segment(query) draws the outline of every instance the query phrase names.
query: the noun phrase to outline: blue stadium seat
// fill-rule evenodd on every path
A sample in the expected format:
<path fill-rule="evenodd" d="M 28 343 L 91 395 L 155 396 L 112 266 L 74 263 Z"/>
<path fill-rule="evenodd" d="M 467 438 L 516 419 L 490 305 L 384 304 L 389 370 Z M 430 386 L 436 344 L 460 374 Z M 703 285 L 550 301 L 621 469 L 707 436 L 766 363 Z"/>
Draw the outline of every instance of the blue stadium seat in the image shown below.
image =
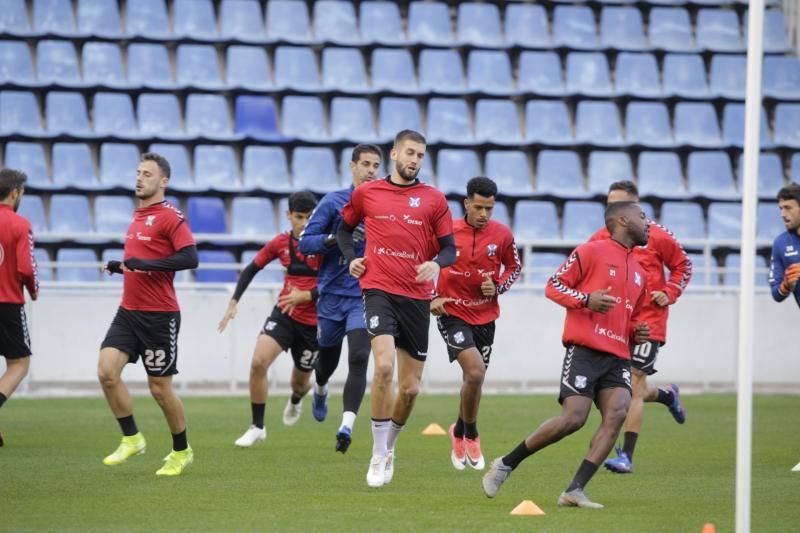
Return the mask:
<path fill-rule="evenodd" d="M 800 108 L 800 104 L 780 103 L 775 107 L 774 122 L 774 139 L 776 144 L 785 146 L 796 147 L 800 147 Z"/>
<path fill-rule="evenodd" d="M 703 214 L 702 208 L 699 204 L 691 202 L 677 202 L 667 201 L 662 204 L 660 222 L 674 234 L 679 241 L 690 239 L 706 239 L 706 226 Z"/>
<path fill-rule="evenodd" d="M 773 200 L 769 202 L 759 202 L 757 209 L 757 239 L 772 241 L 780 234 L 786 230 L 778 209 Z"/>
<path fill-rule="evenodd" d="M 288 87 L 300 89 L 318 89 L 320 84 L 315 55 L 311 48 L 287 46 L 278 46 L 275 51 L 275 82 L 278 87 Z M 282 3 L 296 3 L 283 0 L 278 0 Z"/>
<path fill-rule="evenodd" d="M 365 98 L 341 97 L 334 97 L 331 102 L 330 120 L 331 126 L 331 137 L 338 139 L 347 139 L 356 142 L 364 141 L 374 142 L 376 138 L 374 119 L 370 102 Z"/>
<path fill-rule="evenodd" d="M 23 41 L 0 41 L 0 83 L 7 83 L 5 82 L 31 84 L 35 83 L 35 79 L 31 54 L 28 44 Z"/>
<path fill-rule="evenodd" d="M 174 86 L 174 82 L 168 54 L 165 46 L 161 44 L 139 43 L 131 43 L 128 49 L 128 82 L 132 85 L 153 88 L 169 88 Z"/>
<path fill-rule="evenodd" d="M 279 285 L 283 284 L 285 270 L 281 268 L 279 262 L 273 262 L 272 264 L 268 265 L 257 273 L 253 280 L 257 283 L 270 283 Z M 241 262 L 246 265 L 250 264 L 258 253 L 256 250 L 247 250 L 242 253 Z M 286 220 L 283 216 L 281 220 Z"/>
<path fill-rule="evenodd" d="M 587 101 L 578 102 L 576 114 L 576 139 L 580 142 L 606 146 L 616 146 L 622 144 L 623 140 L 620 129 L 619 114 L 616 106 L 613 102 L 593 101 Z"/>
<path fill-rule="evenodd" d="M 738 103 L 731 103 L 725 105 L 722 122 L 722 137 L 724 143 L 738 147 L 744 147 L 744 141 L 745 113 L 744 104 Z M 760 117 L 760 140 L 762 149 L 769 148 L 772 144 L 769 137 L 769 127 L 767 121 L 766 111 L 762 108 Z"/>
<path fill-rule="evenodd" d="M 84 96 L 79 93 L 52 91 L 46 95 L 45 105 L 47 128 L 52 133 L 64 133 L 80 135 L 91 135 Z"/>
<path fill-rule="evenodd" d="M 148 151 L 157 153 L 165 157 L 169 162 L 171 169 L 171 175 L 168 187 L 169 190 L 174 189 L 180 191 L 188 191 L 196 189 L 190 168 L 189 161 L 189 157 L 185 146 L 177 144 L 168 144 L 154 143 L 149 146 Z"/>
<path fill-rule="evenodd" d="M 397 4 L 393 2 L 379 1 L 368 1 L 360 2 L 359 26 L 361 38 L 365 42 L 395 44 L 404 42 L 405 38 L 401 25 L 402 19 Z"/>
<path fill-rule="evenodd" d="M 319 98 L 307 96 L 288 96 L 283 99 L 283 104 L 281 117 L 282 131 L 283 135 L 290 138 L 294 138 L 318 140 L 325 140 L 329 138 L 326 128 L 322 103 Z"/>
<path fill-rule="evenodd" d="M 497 46 L 503 44 L 503 35 L 500 20 L 500 11 L 496 5 L 487 3 L 461 2 L 458 5 L 457 35 L 458 41 L 478 46 Z"/>
<path fill-rule="evenodd" d="M 264 48 L 256 46 L 244 46 L 234 45 L 227 48 L 227 70 L 226 83 L 233 87 L 240 87 L 253 90 L 264 90 L 272 87 L 271 75 L 268 58 Z"/>
<path fill-rule="evenodd" d="M 58 265 L 56 270 L 57 272 L 57 280 L 60 282 L 95 282 L 100 281 L 100 270 L 99 265 L 73 267 Z M 57 251 L 56 258 L 57 263 L 97 263 L 98 259 L 94 251 L 90 249 L 61 248 Z"/>
<path fill-rule="evenodd" d="M 614 92 L 611 86 L 608 62 L 604 54 L 596 52 L 585 53 L 581 52 L 574 52 L 567 55 L 566 70 L 567 90 L 571 92 L 595 96 L 608 96 Z"/>
<path fill-rule="evenodd" d="M 0 12 L 0 32 L 15 34 L 27 34 L 30 30 L 28 19 L 28 14 L 25 0 L 6 0 L 3 4 L 3 8 Z"/>
<path fill-rule="evenodd" d="M 764 13 L 763 44 L 764 50 L 767 53 L 785 52 L 791 49 L 791 46 L 787 32 L 787 26 L 782 9 L 767 9 Z M 749 11 L 745 11 L 743 21 L 743 26 L 744 44 L 746 45 L 748 36 L 749 18 Z"/>
<path fill-rule="evenodd" d="M 230 118 L 228 112 L 228 106 L 224 96 L 217 94 L 190 94 L 186 101 L 186 131 L 190 135 L 218 140 L 226 140 L 234 138 L 230 125 Z"/>
<path fill-rule="evenodd" d="M 44 205 L 41 197 L 25 192 L 23 200 L 19 205 L 18 214 L 26 219 L 30 222 L 35 235 L 39 233 L 47 232 L 47 226 Z"/>
<path fill-rule="evenodd" d="M 181 114 L 177 97 L 172 94 L 143 93 L 139 95 L 137 106 L 140 133 L 148 135 L 165 138 L 178 138 L 183 137 Z"/>
<path fill-rule="evenodd" d="M 462 202 L 453 200 L 448 200 L 448 206 L 451 212 L 453 219 L 463 218 L 464 214 L 464 208 Z"/>
<path fill-rule="evenodd" d="M 525 136 L 527 141 L 551 144 L 569 144 L 574 142 L 567 108 L 565 103 L 560 100 L 531 100 L 526 103 L 525 112 L 526 121 Z"/>
<path fill-rule="evenodd" d="M 554 11 L 553 26 L 553 35 L 555 44 L 567 46 L 573 48 L 595 48 L 598 43 L 595 20 L 591 8 L 584 6 L 573 6 L 557 5 Z"/>
<path fill-rule="evenodd" d="M 98 233 L 113 233 L 124 236 L 132 220 L 134 211 L 134 204 L 132 198 L 125 196 L 99 196 L 95 198 L 95 226 Z"/>
<path fill-rule="evenodd" d="M 193 233 L 227 233 L 226 215 L 224 202 L 221 198 L 211 197 L 194 197 L 188 197 L 187 204 L 186 214 L 192 229 Z"/>
<path fill-rule="evenodd" d="M 501 144 L 511 144 L 516 145 L 522 142 L 516 104 L 509 100 L 481 99 L 476 102 L 475 113 L 475 131 L 477 140 Z"/>
<path fill-rule="evenodd" d="M 47 170 L 45 154 L 42 144 L 35 142 L 23 142 L 11 141 L 6 144 L 5 149 L 5 166 L 9 168 L 19 169 L 27 174 L 28 178 L 28 186 L 35 186 L 41 188 L 51 188 L 52 184 Z M 0 93 L 0 98 L 2 98 L 2 93 Z"/>
<path fill-rule="evenodd" d="M 507 205 L 501 201 L 497 201 L 495 204 L 492 215 L 492 219 L 510 228 L 511 222 L 509 211 Z"/>
<path fill-rule="evenodd" d="M 741 229 L 742 207 L 740 203 L 727 203 L 711 202 L 708 208 L 708 217 L 709 239 L 734 239 L 738 241 L 741 237 Z"/>
<path fill-rule="evenodd" d="M 677 153 L 671 152 L 642 152 L 639 157 L 637 169 L 639 191 L 642 196 L 650 195 L 662 197 L 680 197 L 686 195 L 686 188 L 684 183 L 680 160 Z"/>
<path fill-rule="evenodd" d="M 739 286 L 740 282 L 741 256 L 737 253 L 732 253 L 725 256 L 725 270 L 723 274 L 723 285 L 728 286 Z M 756 286 L 764 287 L 768 285 L 767 261 L 765 257 L 757 254 L 755 257 L 755 282 Z"/>
<path fill-rule="evenodd" d="M 783 164 L 778 154 L 772 153 L 761 153 L 759 157 L 758 176 L 758 191 L 759 197 L 764 198 L 775 199 L 779 190 L 786 184 L 784 177 Z M 743 184 L 744 176 L 744 158 L 742 154 L 738 161 L 738 169 L 737 173 L 739 182 Z"/>
<path fill-rule="evenodd" d="M 340 43 L 360 43 L 354 6 L 351 2 L 344 2 L 333 0 L 319 0 L 314 3 L 314 31 L 316 40 Z"/>
<path fill-rule="evenodd" d="M 449 44 L 453 41 L 451 24 L 447 5 L 440 2 L 431 2 L 413 1 L 409 5 L 407 24 L 409 41 L 435 45 Z"/>
<path fill-rule="evenodd" d="M 536 252 L 531 255 L 530 271 L 526 272 L 526 282 L 532 284 L 539 286 L 543 289 L 552 276 L 561 266 L 567 260 L 564 254 L 549 252 Z"/>
<path fill-rule="evenodd" d="M 710 286 L 715 287 L 720 285 L 720 276 L 717 269 L 719 265 L 717 259 L 713 256 L 710 257 L 710 263 L 707 264 L 705 255 L 701 253 L 689 253 L 687 254 L 693 265 L 693 285 Z"/>
<path fill-rule="evenodd" d="M 604 223 L 604 206 L 598 202 L 576 201 L 567 201 L 564 206 L 563 219 L 563 238 L 566 240 L 585 241 L 599 229 Z"/>
<path fill-rule="evenodd" d="M 38 134 L 42 131 L 38 105 L 34 93 L 18 91 L 0 91 L 0 129 L 4 133 L 15 133 Z"/>
<path fill-rule="evenodd" d="M 712 51 L 743 51 L 744 45 L 741 34 L 739 17 L 735 11 L 718 9 L 700 9 L 697 16 L 696 29 L 698 46 Z"/>
<path fill-rule="evenodd" d="M 71 35 L 76 33 L 75 28 L 75 23 L 71 0 L 34 0 L 33 5 L 33 28 L 36 32 L 63 35 Z"/>
<path fill-rule="evenodd" d="M 434 142 L 438 141 L 458 143 L 467 142 L 472 142 L 473 136 L 469 112 L 466 101 L 459 98 L 446 99 L 442 98 L 430 98 L 428 109 L 427 137 L 429 142 Z"/>
<path fill-rule="evenodd" d="M 54 143 L 52 153 L 52 175 L 54 184 L 64 187 L 74 187 L 82 189 L 94 189 L 98 187 L 98 181 L 95 175 L 93 162 L 89 146 L 83 143 Z"/>
<path fill-rule="evenodd" d="M 120 37 L 123 33 L 121 27 L 118 3 L 116 0 L 79 0 L 77 5 L 78 25 L 79 32 L 82 33 L 106 37 Z"/>
<path fill-rule="evenodd" d="M 384 49 L 378 48 L 373 51 L 371 64 L 372 68 L 372 87 L 377 90 L 388 89 L 398 92 L 408 93 L 418 91 L 417 79 L 411 54 L 408 50 L 398 49 Z"/>
<path fill-rule="evenodd" d="M 712 94 L 728 98 L 743 99 L 745 94 L 746 72 L 746 56 L 742 55 L 716 54 L 712 56 L 710 71 L 710 89 Z"/>
<path fill-rule="evenodd" d="M 298 147 L 293 150 L 291 162 L 294 190 L 308 189 L 316 192 L 325 193 L 340 188 L 334 153 L 330 148 L 306 147 Z"/>
<path fill-rule="evenodd" d="M 687 166 L 688 189 L 690 194 L 700 195 L 709 198 L 732 198 L 738 196 L 729 155 L 723 152 L 709 151 L 705 152 L 693 152 L 689 154 Z"/>
<path fill-rule="evenodd" d="M 274 146 L 246 146 L 243 155 L 243 170 L 244 184 L 246 188 L 258 188 L 263 190 L 279 192 L 287 192 L 291 190 L 288 166 L 284 149 Z"/>
<path fill-rule="evenodd" d="M 367 77 L 363 57 L 359 49 L 351 48 L 325 48 L 322 53 L 323 85 L 328 88 L 339 89 L 349 92 L 360 92 L 368 89 Z"/>
<path fill-rule="evenodd" d="M 274 99 L 269 96 L 241 95 L 236 98 L 235 109 L 235 131 L 240 134 L 259 139 L 274 139 L 280 137 L 280 132 L 278 128 L 276 107 Z"/>
<path fill-rule="evenodd" d="M 222 0 L 220 7 L 220 35 L 227 39 L 239 39 L 247 41 L 262 41 L 266 39 L 265 27 L 260 2 L 256 0 Z"/>
<path fill-rule="evenodd" d="M 526 154 L 521 151 L 493 151 L 487 151 L 485 163 L 485 174 L 493 179 L 497 184 L 500 193 L 506 195 L 527 195 L 533 192 L 529 176 L 529 167 Z"/>
<path fill-rule="evenodd" d="M 132 144 L 108 143 L 103 143 L 100 148 L 100 179 L 102 184 L 108 186 L 121 186 L 131 191 L 135 186 L 136 170 L 138 166 L 140 154 L 137 146 Z"/>
<path fill-rule="evenodd" d="M 540 201 L 522 200 L 516 203 L 514 214 L 514 235 L 517 240 L 558 239 L 560 236 L 558 225 L 558 218 L 555 204 L 548 201 Z"/>
<path fill-rule="evenodd" d="M 235 283 L 237 280 L 237 271 L 234 269 L 212 268 L 198 268 L 195 272 L 195 278 L 198 283 Z M 237 262 L 234 256 L 230 251 L 224 250 L 202 250 L 198 252 L 199 263 L 201 267 L 207 263 L 236 264 Z"/>
<path fill-rule="evenodd" d="M 202 88 L 216 88 L 222 85 L 216 49 L 211 45 L 204 45 L 184 44 L 177 47 L 177 80 L 181 84 Z"/>
<path fill-rule="evenodd" d="M 601 36 L 601 43 L 605 46 L 624 50 L 641 49 L 646 47 L 641 11 L 634 7 L 615 7 L 603 7 L 600 20 Z"/>
<path fill-rule="evenodd" d="M 298 0 L 274 0 L 267 3 L 266 10 L 267 31 L 270 38 L 296 42 L 307 42 L 312 39 L 307 6 L 306 2 Z"/>
<path fill-rule="evenodd" d="M 54 83 L 70 85 L 77 85 L 81 83 L 78 67 L 78 62 L 74 46 L 71 42 L 65 41 L 43 40 L 37 44 L 37 66 L 38 80 L 43 83 Z"/>
<path fill-rule="evenodd" d="M 279 231 L 282 233 L 290 230 L 290 224 L 286 217 L 286 214 L 288 210 L 288 198 L 284 197 L 279 200 L 277 210 L 278 219 L 279 227 Z"/>
<path fill-rule="evenodd" d="M 467 181 L 473 177 L 480 175 L 479 164 L 477 155 L 473 150 L 447 149 L 443 149 L 438 152 L 436 169 L 437 179 L 437 188 L 446 194 L 464 194 Z"/>
<path fill-rule="evenodd" d="M 655 7 L 650 11 L 649 26 L 649 37 L 651 46 L 672 51 L 692 51 L 696 48 L 692 30 L 692 26 L 687 9 L 680 7 Z"/>
<path fill-rule="evenodd" d="M 764 96 L 780 99 L 795 99 L 800 98 L 800 60 L 796 57 L 767 55 L 764 59 L 763 70 L 763 90 Z"/>
<path fill-rule="evenodd" d="M 460 57 L 455 50 L 423 49 L 420 54 L 419 63 L 419 82 L 420 88 L 426 91 L 450 93 L 459 93 L 464 91 L 465 87 L 464 74 Z"/>
<path fill-rule="evenodd" d="M 129 95 L 125 93 L 115 93 L 99 92 L 95 95 L 92 115 L 94 119 L 94 131 L 98 134 L 121 137 L 138 137 L 137 125 L 134 115 L 133 104 Z"/>
<path fill-rule="evenodd" d="M 505 11 L 505 39 L 508 44 L 517 45 L 525 47 L 548 47 L 552 45 L 552 40 L 550 34 L 547 13 L 542 5 L 518 3 L 509 3 Z"/>
<path fill-rule="evenodd" d="M 61 194 L 51 196 L 50 207 L 50 228 L 53 233 L 92 233 L 91 213 L 88 198 L 83 195 Z"/>
<path fill-rule="evenodd" d="M 674 129 L 676 142 L 707 147 L 715 147 L 720 145 L 720 133 L 716 113 L 711 103 L 680 102 L 675 106 Z"/>
<path fill-rule="evenodd" d="M 113 86 L 122 87 L 127 85 L 122 65 L 122 60 L 119 46 L 113 43 L 88 42 L 83 46 L 82 55 L 83 79 L 84 83 L 95 85 Z"/>
<path fill-rule="evenodd" d="M 51 259 L 47 250 L 40 248 L 36 248 L 34 251 L 34 255 L 37 265 L 37 273 L 39 281 L 51 281 L 54 279 L 53 272 L 53 268 L 46 263 L 51 263 Z"/>
<path fill-rule="evenodd" d="M 643 97 L 653 97 L 660 96 L 662 92 L 658 67 L 654 55 L 645 53 L 639 54 L 624 52 L 617 57 L 616 72 L 616 87 L 617 93 Z"/>
<path fill-rule="evenodd" d="M 236 235 L 258 235 L 269 236 L 274 235 L 277 231 L 275 224 L 273 206 L 271 200 L 265 198 L 247 197 L 239 197 L 232 200 L 231 216 L 232 224 L 232 233 Z"/>
<path fill-rule="evenodd" d="M 184 37 L 200 39 L 217 39 L 216 21 L 214 11 L 214 7 L 211 0 L 173 0 L 173 34 L 177 37 Z"/>
<path fill-rule="evenodd" d="M 791 181 L 800 182 L 800 153 L 793 153 L 790 162 L 790 173 L 789 180 Z"/>
<path fill-rule="evenodd" d="M 576 152 L 570 151 L 544 150 L 538 153 L 537 166 L 537 192 L 546 193 L 551 193 L 568 196 L 582 195 L 585 191 L 583 183 L 580 161 Z"/>
<path fill-rule="evenodd" d="M 126 25 L 127 33 L 155 39 L 163 39 L 171 36 L 166 4 L 165 0 L 137 0 L 130 2 L 126 2 Z"/>
<path fill-rule="evenodd" d="M 209 145 L 200 145 L 195 148 L 194 155 L 195 182 L 200 188 L 228 191 L 241 189 L 241 182 L 239 178 L 235 153 L 231 146 Z"/>
<path fill-rule="evenodd" d="M 669 119 L 669 114 L 665 104 L 658 102 L 632 102 L 628 104 L 626 115 L 626 133 L 628 142 L 648 146 L 670 146 L 674 144 Z"/>
<path fill-rule="evenodd" d="M 539 94 L 556 95 L 561 95 L 565 92 L 560 59 L 556 52 L 537 52 L 525 51 L 519 57 L 518 88 L 523 91 L 528 91 Z"/>
<path fill-rule="evenodd" d="M 474 50 L 469 53 L 468 60 L 468 90 L 502 95 L 509 94 L 514 91 L 514 86 L 509 55 L 502 51 L 494 51 Z"/>
<path fill-rule="evenodd" d="M 609 185 L 614 182 L 624 180 L 633 181 L 633 172 L 630 157 L 625 152 L 603 151 L 594 151 L 590 153 L 588 160 L 588 191 L 605 195 L 608 191 Z"/>
<path fill-rule="evenodd" d="M 422 131 L 420 110 L 418 101 L 410 98 L 404 98 L 386 97 L 380 99 L 379 108 L 379 137 L 382 139 L 393 139 L 396 133 L 404 129 L 411 129 L 415 131 Z"/>
<path fill-rule="evenodd" d="M 709 91 L 706 79 L 705 66 L 701 57 L 695 54 L 666 54 L 663 66 L 663 81 L 664 93 L 668 95 L 676 95 L 686 97 L 706 97 Z"/>

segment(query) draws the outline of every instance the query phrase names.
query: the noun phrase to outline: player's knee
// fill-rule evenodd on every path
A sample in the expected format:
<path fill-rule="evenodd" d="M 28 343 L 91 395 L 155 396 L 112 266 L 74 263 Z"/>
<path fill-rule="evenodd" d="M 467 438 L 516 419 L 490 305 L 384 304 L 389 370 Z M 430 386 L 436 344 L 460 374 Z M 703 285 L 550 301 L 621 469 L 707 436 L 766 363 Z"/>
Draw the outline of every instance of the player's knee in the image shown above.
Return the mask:
<path fill-rule="evenodd" d="M 464 380 L 466 384 L 474 386 L 481 386 L 483 383 L 485 378 L 486 370 L 484 366 L 481 365 L 465 370 L 464 375 Z"/>
<path fill-rule="evenodd" d="M 102 387 L 105 388 L 112 387 L 118 384 L 120 377 L 110 368 L 105 365 L 100 364 L 97 371 L 98 379 Z"/>
<path fill-rule="evenodd" d="M 393 365 L 389 362 L 380 362 L 376 361 L 374 372 L 374 379 L 380 382 L 391 382 L 393 376 L 394 370 Z"/>
<path fill-rule="evenodd" d="M 615 427 L 621 427 L 626 419 L 628 409 L 628 405 L 621 405 L 615 407 L 611 409 L 606 413 L 605 417 L 608 423 L 609 424 Z"/>
<path fill-rule="evenodd" d="M 256 375 L 262 375 L 267 372 L 268 366 L 265 359 L 258 356 L 254 356 L 251 362 L 251 374 Z"/>
<path fill-rule="evenodd" d="M 582 428 L 586 420 L 586 416 L 580 413 L 570 412 L 572 413 L 565 413 L 562 417 L 562 427 L 565 434 L 570 434 L 575 432 Z"/>
<path fill-rule="evenodd" d="M 406 398 L 411 399 L 415 398 L 419 393 L 419 383 L 415 381 L 413 382 L 402 383 L 399 388 L 400 390 L 400 394 Z"/>
<path fill-rule="evenodd" d="M 151 395 L 154 399 L 159 405 L 163 405 L 166 401 L 169 395 L 169 386 L 159 382 L 151 381 L 149 384 L 149 388 Z"/>

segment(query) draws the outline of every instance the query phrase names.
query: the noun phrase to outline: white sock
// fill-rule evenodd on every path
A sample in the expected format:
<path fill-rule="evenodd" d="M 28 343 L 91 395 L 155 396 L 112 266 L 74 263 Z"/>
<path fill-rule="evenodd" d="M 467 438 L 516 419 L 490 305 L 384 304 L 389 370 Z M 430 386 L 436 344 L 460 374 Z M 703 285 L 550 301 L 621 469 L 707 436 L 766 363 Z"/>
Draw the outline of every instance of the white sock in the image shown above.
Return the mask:
<path fill-rule="evenodd" d="M 387 449 L 392 451 L 395 447 L 396 441 L 398 437 L 404 426 L 404 424 L 400 424 L 391 419 L 389 426 L 389 429 L 387 441 Z"/>
<path fill-rule="evenodd" d="M 318 395 L 327 395 L 328 390 L 328 386 L 327 384 L 323 385 L 315 384 L 315 393 Z"/>
<path fill-rule="evenodd" d="M 356 417 L 356 413 L 349 411 L 344 411 L 342 417 L 342 422 L 340 428 L 347 427 L 352 430 Z"/>
<path fill-rule="evenodd" d="M 388 420 L 373 420 L 372 421 L 373 445 L 373 456 L 379 456 L 383 457 L 387 455 L 387 436 L 389 431 L 390 421 Z"/>

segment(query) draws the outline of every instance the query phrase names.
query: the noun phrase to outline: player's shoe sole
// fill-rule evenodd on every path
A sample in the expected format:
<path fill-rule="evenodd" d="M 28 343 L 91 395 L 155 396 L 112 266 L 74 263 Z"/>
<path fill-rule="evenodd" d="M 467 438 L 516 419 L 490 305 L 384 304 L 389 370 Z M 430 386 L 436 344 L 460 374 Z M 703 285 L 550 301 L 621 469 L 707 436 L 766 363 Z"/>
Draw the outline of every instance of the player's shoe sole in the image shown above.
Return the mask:
<path fill-rule="evenodd" d="M 120 444 L 114 452 L 103 459 L 103 464 L 110 466 L 116 466 L 124 463 L 130 458 L 134 456 L 144 454 L 146 450 L 146 441 L 141 433 L 134 434 L 136 435 L 123 437 Z"/>
<path fill-rule="evenodd" d="M 511 467 L 507 466 L 502 462 L 502 458 L 498 457 L 491 462 L 489 469 L 482 479 L 482 486 L 487 497 L 492 498 L 496 495 L 502 485 L 512 473 Z"/>
<path fill-rule="evenodd" d="M 176 476 L 181 475 L 188 466 L 193 463 L 194 454 L 192 448 L 188 447 L 187 449 L 180 451 L 172 451 L 166 458 L 165 465 L 156 472 L 156 476 Z"/>
<path fill-rule="evenodd" d="M 451 424 L 449 428 L 449 435 L 451 439 L 452 448 L 451 453 L 451 463 L 456 470 L 463 471 L 467 462 L 464 440 L 463 438 L 459 438 L 454 435 L 455 424 Z"/>
<path fill-rule="evenodd" d="M 251 425 L 246 432 L 233 443 L 238 447 L 248 448 L 258 442 L 263 442 L 267 436 L 266 428 L 259 428 L 254 425 Z"/>
<path fill-rule="evenodd" d="M 592 501 L 586 496 L 580 488 L 567 492 L 562 492 L 558 500 L 558 506 L 587 508 L 592 509 L 600 509 L 605 507 L 603 505 Z"/>
<path fill-rule="evenodd" d="M 350 428 L 344 427 L 338 431 L 336 435 L 336 443 L 335 450 L 343 454 L 346 453 L 352 441 L 352 434 Z"/>

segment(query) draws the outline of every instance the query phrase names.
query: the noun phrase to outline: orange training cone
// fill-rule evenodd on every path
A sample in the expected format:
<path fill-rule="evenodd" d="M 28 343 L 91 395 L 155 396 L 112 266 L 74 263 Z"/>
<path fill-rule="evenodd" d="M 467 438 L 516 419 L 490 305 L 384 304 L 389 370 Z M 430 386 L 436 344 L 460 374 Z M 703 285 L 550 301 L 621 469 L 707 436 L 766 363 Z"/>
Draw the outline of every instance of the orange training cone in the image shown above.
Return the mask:
<path fill-rule="evenodd" d="M 511 515 L 524 516 L 534 516 L 545 515 L 545 512 L 532 501 L 530 500 L 524 500 L 518 505 L 510 512 Z"/>
<path fill-rule="evenodd" d="M 447 435 L 447 432 L 439 425 L 435 423 L 432 423 L 425 427 L 422 432 L 422 435 L 434 436 L 438 436 Z"/>
<path fill-rule="evenodd" d="M 716 529 L 714 524 L 712 523 L 707 523 L 703 526 L 702 533 L 716 533 Z"/>

